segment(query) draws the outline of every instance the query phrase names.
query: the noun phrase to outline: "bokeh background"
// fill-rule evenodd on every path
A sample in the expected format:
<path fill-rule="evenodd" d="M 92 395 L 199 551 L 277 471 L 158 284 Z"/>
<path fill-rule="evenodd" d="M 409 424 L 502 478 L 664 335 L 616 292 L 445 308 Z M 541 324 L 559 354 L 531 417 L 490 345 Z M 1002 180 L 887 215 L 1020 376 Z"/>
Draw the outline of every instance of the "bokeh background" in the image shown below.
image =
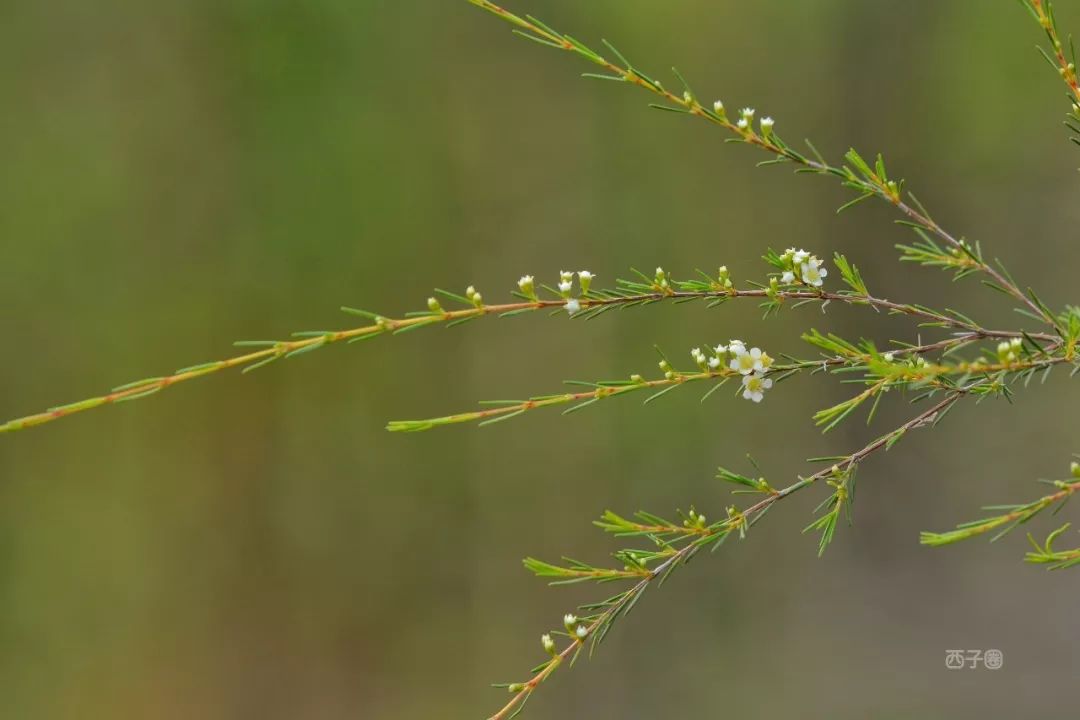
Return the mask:
<path fill-rule="evenodd" d="M 848 194 L 831 182 L 753 166 L 762 158 L 701 123 L 647 110 L 642 92 L 577 79 L 582 63 L 511 37 L 508 27 L 459 0 L 191 0 L 187 2 L 17 0 L 0 4 L 0 338 L 0 410 L 9 418 L 80 398 L 123 382 L 229 354 L 231 341 L 348 325 L 335 308 L 346 303 L 394 314 L 421 308 L 432 287 L 478 286 L 488 299 L 506 297 L 520 274 L 589 268 L 606 284 L 632 267 L 663 266 L 680 276 L 726 263 L 738 278 L 761 278 L 766 246 L 847 252 L 880 295 L 960 308 L 989 324 L 1022 323 L 995 292 L 896 262 L 892 244 L 910 239 L 887 208 L 869 204 L 836 216 Z M 150 398 L 3 438 L 0 444 L 0 713 L 6 718 L 481 718 L 506 699 L 487 682 L 518 680 L 542 656 L 537 637 L 577 603 L 605 596 L 609 588 L 548 589 L 520 568 L 521 556 L 603 558 L 617 545 L 589 525 L 601 510 L 700 508 L 715 517 L 729 501 L 715 466 L 749 469 L 749 452 L 777 484 L 805 469 L 804 457 L 849 450 L 913 412 L 895 398 L 869 430 L 858 421 L 822 438 L 808 416 L 844 396 L 845 387 L 816 377 L 786 382 L 758 406 L 719 393 L 702 406 L 696 392 L 673 393 L 652 405 L 616 400 L 567 417 L 539 412 L 505 424 L 405 436 L 385 433 L 384 421 L 469 409 L 476 400 L 556 391 L 565 378 L 599 379 L 655 370 L 654 343 L 681 357 L 692 346 L 741 336 L 777 354 L 811 352 L 797 338 L 809 326 L 882 341 L 916 336 L 910 324 L 852 309 L 801 309 L 763 323 L 754 305 L 651 307 L 582 324 L 537 315 L 324 350 L 244 376 L 220 374 Z M 1070 714 L 1079 664 L 1076 575 L 1023 566 L 1024 536 L 931 551 L 918 546 L 918 533 L 975 517 L 981 504 L 1029 499 L 1041 491 L 1034 478 L 1063 476 L 1076 443 L 1077 387 L 1062 373 L 1006 402 L 960 406 L 937 431 L 918 433 L 863 468 L 855 522 L 819 560 L 814 539 L 800 534 L 820 496 L 814 491 L 778 506 L 749 538 L 692 565 L 643 601 L 594 659 L 557 678 L 529 703 L 528 717 L 1056 718 Z M 512 4 L 592 43 L 606 36 L 655 75 L 676 63 L 704 96 L 759 108 L 789 140 L 809 135 L 833 159 L 853 144 L 868 155 L 880 150 L 944 225 L 986 246 L 1055 306 L 1076 300 L 1079 151 L 1064 140 L 1062 86 L 1031 49 L 1041 35 L 1015 2 L 976 0 L 709 2 L 705 0 L 537 0 Z M 943 655 L 948 648 L 1003 650 L 1003 670 L 946 671 Z M 1080 7 L 1060 2 L 1062 25 L 1080 29 Z"/>

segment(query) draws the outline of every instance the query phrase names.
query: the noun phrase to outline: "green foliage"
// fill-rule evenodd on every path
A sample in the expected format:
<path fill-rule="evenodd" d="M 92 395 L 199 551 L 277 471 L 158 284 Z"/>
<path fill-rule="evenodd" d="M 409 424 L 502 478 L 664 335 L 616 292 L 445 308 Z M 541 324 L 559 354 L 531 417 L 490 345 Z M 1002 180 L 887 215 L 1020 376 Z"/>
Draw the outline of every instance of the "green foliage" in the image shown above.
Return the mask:
<path fill-rule="evenodd" d="M 572 664 L 586 644 L 594 651 L 617 622 L 629 614 L 648 588 L 659 585 L 705 549 L 715 551 L 733 536 L 742 539 L 775 504 L 797 491 L 823 485 L 829 488 L 804 531 L 818 533 L 818 556 L 823 555 L 842 520 L 851 523 L 858 467 L 869 455 L 888 450 L 913 430 L 935 426 L 961 400 L 1011 399 L 1018 386 L 1045 379 L 1058 365 L 1079 371 L 1080 307 L 1051 308 L 1035 291 L 1018 283 L 1000 261 L 988 259 L 980 245 L 943 229 L 900 179 L 891 176 L 881 153 L 869 160 L 851 148 L 840 162 L 830 163 L 808 139 L 799 151 L 779 137 L 774 120 L 747 108 L 730 115 L 722 100 L 704 104 L 680 72 L 673 71 L 681 91 L 672 91 L 605 41 L 596 49 L 527 15 L 521 17 L 487 0 L 468 1 L 511 24 L 515 35 L 580 58 L 593 67 L 584 77 L 634 86 L 651 94 L 651 108 L 702 120 L 725 134 L 725 141 L 751 146 L 765 155 L 759 165 L 790 165 L 795 172 L 833 178 L 853 193 L 838 213 L 871 199 L 884 201 L 916 236 L 910 244 L 898 244 L 899 261 L 944 270 L 956 280 L 971 277 L 1007 297 L 1025 323 L 1018 328 L 990 329 L 955 308 L 935 309 L 913 301 L 893 301 L 874 294 L 856 265 L 838 252 L 831 257 L 841 288 L 822 259 L 802 249 L 767 250 L 763 272 L 748 271 L 737 281 L 727 266 L 679 279 L 660 268 L 600 287 L 591 271 L 560 272 L 550 285 L 524 275 L 510 291 L 511 301 L 492 304 L 472 285 L 460 293 L 437 288 L 421 309 L 396 318 L 345 306 L 342 311 L 364 323 L 348 330 L 303 330 L 284 340 L 241 340 L 242 354 L 121 385 L 108 393 L 0 424 L 0 433 L 22 430 L 110 404 L 143 398 L 176 384 L 232 368 L 247 372 L 336 344 L 347 344 L 439 326 L 450 328 L 487 317 L 508 318 L 544 312 L 578 321 L 594 320 L 607 313 L 659 304 L 705 303 L 709 309 L 747 298 L 756 302 L 766 318 L 810 304 L 825 312 L 833 302 L 910 319 L 914 341 L 894 340 L 883 349 L 870 339 L 852 339 L 811 328 L 801 337 L 816 353 L 811 357 L 779 356 L 779 360 L 743 341 L 715 338 L 689 352 L 690 360 L 673 361 L 661 351 L 657 374 L 635 373 L 620 379 L 567 381 L 573 391 L 488 402 L 479 410 L 387 424 L 390 431 L 414 432 L 473 422 L 483 426 L 515 418 L 534 410 L 559 406 L 565 414 L 589 408 L 601 401 L 634 393 L 647 404 L 691 383 L 703 389 L 702 402 L 733 380 L 741 399 L 759 403 L 775 385 L 795 375 L 832 377 L 858 388 L 849 397 L 817 411 L 812 420 L 826 433 L 864 411 L 868 425 L 887 396 L 923 405 L 910 419 L 849 454 L 807 459 L 827 466 L 777 489 L 757 466 L 757 478 L 720 467 L 717 478 L 732 487 L 733 496 L 751 496 L 745 505 L 727 504 L 720 518 L 709 520 L 693 507 L 674 521 L 643 511 L 628 518 L 608 510 L 594 524 L 627 545 L 612 552 L 613 562 L 601 565 L 564 557 L 558 564 L 526 557 L 524 568 L 553 585 L 622 583 L 622 590 L 564 615 L 561 628 L 540 636 L 546 658 L 525 681 L 502 684 L 512 697 L 491 719 L 502 720 L 518 714 L 536 689 L 560 667 Z M 921 543 L 937 547 L 988 534 L 993 541 L 1051 508 L 1055 514 L 1080 487 L 1080 465 L 1072 464 L 1073 479 L 1049 481 L 1054 491 L 1029 503 L 985 507 L 989 515 L 942 533 L 922 532 Z M 1046 33 L 1051 47 L 1042 54 L 1064 81 L 1072 106 L 1066 126 L 1080 137 L 1080 92 L 1073 48 L 1061 40 L 1051 4 L 1042 0 L 1019 0 Z M 1053 550 L 1066 525 L 1050 533 L 1042 546 L 1032 538 L 1026 561 L 1060 569 L 1080 563 L 1080 550 Z M 926 342 L 921 339 L 923 329 L 943 335 Z"/>

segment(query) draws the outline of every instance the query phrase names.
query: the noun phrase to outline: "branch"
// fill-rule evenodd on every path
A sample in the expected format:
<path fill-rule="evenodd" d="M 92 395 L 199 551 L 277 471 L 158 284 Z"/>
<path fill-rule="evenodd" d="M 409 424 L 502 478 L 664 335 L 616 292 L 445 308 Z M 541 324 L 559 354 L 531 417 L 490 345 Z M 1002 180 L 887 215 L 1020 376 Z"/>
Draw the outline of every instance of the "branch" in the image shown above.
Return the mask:
<path fill-rule="evenodd" d="M 629 83 L 646 90 L 662 99 L 665 104 L 650 106 L 659 109 L 699 117 L 733 134 L 731 141 L 745 143 L 773 155 L 774 159 L 760 164 L 794 163 L 800 167 L 796 171 L 839 177 L 843 185 L 858 192 L 858 198 L 840 208 L 845 209 L 869 197 L 877 197 L 896 207 L 907 219 L 903 222 L 921 233 L 929 233 L 947 244 L 953 252 L 952 259 L 944 258 L 933 264 L 949 263 L 961 270 L 979 271 L 990 277 L 988 284 L 1010 296 L 1024 306 L 1042 322 L 1058 330 L 1055 316 L 1038 299 L 1021 290 L 1004 269 L 1000 270 L 983 260 L 979 248 L 957 238 L 939 225 L 910 192 L 910 203 L 903 199 L 903 181 L 889 179 L 882 156 L 878 155 L 873 167 L 852 148 L 844 157 L 851 165 L 834 166 L 825 161 L 810 142 L 806 142 L 814 158 L 810 158 L 787 145 L 776 132 L 774 119 L 767 117 L 759 121 L 760 133 L 753 126 L 755 111 L 750 108 L 743 109 L 738 120 L 731 122 L 722 101 L 715 102 L 711 108 L 703 105 L 678 71 L 674 71 L 684 87 L 682 94 L 677 95 L 630 63 L 616 48 L 605 40 L 604 44 L 622 65 L 614 63 L 569 35 L 561 34 L 531 16 L 520 17 L 488 0 L 467 0 L 473 4 L 498 16 L 517 27 L 514 33 L 537 43 L 576 54 L 602 69 L 603 73 L 585 73 L 586 77 Z"/>
<path fill-rule="evenodd" d="M 529 559 L 525 564 L 538 575 L 557 578 L 552 585 L 591 579 L 603 581 L 633 579 L 635 583 L 630 589 L 585 609 L 599 611 L 580 620 L 569 614 L 564 620 L 568 642 L 561 650 L 556 649 L 548 634 L 543 643 L 552 657 L 540 666 L 527 681 L 503 685 L 514 695 L 509 702 L 488 720 L 508 720 L 520 711 L 533 692 L 563 664 L 574 660 L 589 641 L 594 649 L 603 639 L 614 622 L 629 612 L 652 583 L 661 584 L 678 567 L 686 564 L 704 546 L 716 547 L 735 531 L 741 536 L 778 501 L 818 482 L 851 475 L 856 466 L 876 451 L 889 448 L 910 430 L 936 424 L 955 403 L 978 384 L 959 388 L 897 428 L 847 456 L 829 459 L 835 462 L 828 468 L 803 478 L 781 490 L 774 490 L 766 484 L 758 487 L 766 496 L 743 510 L 729 509 L 727 519 L 707 525 L 704 517 L 691 511 L 689 519 L 680 526 L 643 513 L 648 524 L 634 523 L 609 512 L 596 525 L 618 536 L 646 536 L 660 546 L 658 551 L 627 550 L 615 554 L 628 564 L 623 570 L 599 571 L 579 563 L 568 569 Z M 648 563 L 658 559 L 660 563 L 649 569 Z"/>
<path fill-rule="evenodd" d="M 571 312 L 575 318 L 590 319 L 614 308 L 625 308 L 665 301 L 707 300 L 718 304 L 734 298 L 764 298 L 772 304 L 814 302 L 825 304 L 833 301 L 856 305 L 868 305 L 893 314 L 900 314 L 921 320 L 927 325 L 978 333 L 983 337 L 1017 337 L 1021 333 L 983 329 L 965 316 L 940 313 L 920 306 L 896 302 L 850 291 L 826 292 L 796 283 L 783 289 L 755 289 L 737 290 L 731 287 L 725 269 L 719 278 L 706 280 L 669 280 L 662 270 L 648 282 L 618 280 L 615 289 L 591 289 L 592 275 L 586 272 L 581 297 L 571 298 L 568 291 L 540 286 L 555 299 L 540 299 L 529 275 L 523 278 L 515 295 L 521 301 L 501 304 L 485 304 L 481 294 L 470 286 L 464 296 L 440 289 L 428 302 L 428 310 L 411 313 L 396 319 L 353 308 L 341 308 L 347 313 L 367 318 L 371 324 L 351 329 L 335 331 L 316 330 L 294 333 L 292 340 L 240 341 L 236 346 L 260 348 L 231 358 L 179 369 L 166 376 L 147 378 L 113 388 L 109 393 L 49 409 L 45 412 L 14 419 L 0 425 L 0 433 L 11 432 L 40 425 L 99 407 L 143 398 L 177 384 L 229 369 L 241 368 L 244 373 L 255 370 L 278 360 L 290 358 L 338 343 L 351 343 L 438 325 L 451 327 L 488 316 L 508 317 L 542 310 Z M 445 309 L 438 298 L 465 305 L 464 309 Z M 1051 336 L 1035 333 L 1032 337 L 1049 341 Z"/>

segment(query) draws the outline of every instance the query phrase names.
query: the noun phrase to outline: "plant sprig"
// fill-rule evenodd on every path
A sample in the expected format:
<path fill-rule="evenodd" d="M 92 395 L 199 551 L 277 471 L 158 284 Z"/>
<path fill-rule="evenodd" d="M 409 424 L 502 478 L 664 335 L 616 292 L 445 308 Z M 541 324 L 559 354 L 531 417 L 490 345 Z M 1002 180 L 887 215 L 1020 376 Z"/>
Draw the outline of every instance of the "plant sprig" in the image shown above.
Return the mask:
<path fill-rule="evenodd" d="M 1019 526 L 1029 522 L 1045 510 L 1054 507 L 1053 514 L 1059 512 L 1067 502 L 1080 488 L 1080 463 L 1073 462 L 1070 469 L 1072 474 L 1072 480 L 1041 480 L 1057 490 L 1028 503 L 987 506 L 983 509 L 997 514 L 958 525 L 954 530 L 940 533 L 936 532 L 922 532 L 919 541 L 924 545 L 941 546 L 970 539 L 993 532 L 989 542 L 994 542 L 1007 534 Z M 1044 546 L 1048 549 L 1056 535 L 1051 535 Z"/>
<path fill-rule="evenodd" d="M 934 425 L 942 419 L 950 408 L 974 387 L 959 388 L 906 422 L 846 456 L 815 459 L 830 462 L 829 466 L 778 490 L 774 489 L 763 479 L 753 480 L 724 469 L 719 470 L 721 478 L 738 486 L 749 487 L 765 496 L 742 509 L 730 505 L 724 518 L 710 523 L 705 516 L 691 509 L 680 524 L 640 511 L 632 521 L 608 510 L 595 524 L 612 535 L 647 540 L 649 545 L 621 549 L 612 554 L 622 567 L 610 568 L 594 566 L 573 559 L 561 566 L 526 557 L 524 564 L 527 569 L 554 585 L 571 584 L 588 581 L 603 583 L 631 581 L 631 587 L 596 603 L 582 606 L 582 617 L 569 614 L 564 617 L 567 642 L 561 650 L 543 638 L 541 644 L 551 657 L 536 668 L 527 680 L 495 685 L 509 691 L 513 697 L 488 720 L 507 720 L 515 716 L 541 684 L 565 663 L 571 664 L 588 642 L 593 650 L 600 644 L 616 621 L 626 616 L 653 584 L 662 585 L 675 570 L 685 565 L 703 549 L 717 550 L 733 533 L 742 539 L 776 502 L 821 481 L 827 482 L 834 487 L 827 514 L 808 527 L 822 532 L 819 554 L 823 553 L 832 538 L 841 508 L 849 509 L 854 493 L 853 477 L 858 465 L 879 450 L 887 450 L 912 430 Z"/>
<path fill-rule="evenodd" d="M 562 34 L 531 16 L 520 17 L 489 0 L 467 0 L 472 4 L 490 12 L 516 26 L 515 34 L 543 45 L 573 53 L 602 69 L 604 73 L 585 73 L 586 77 L 623 82 L 642 88 L 661 98 L 664 104 L 653 104 L 649 107 L 701 118 L 724 129 L 732 135 L 729 141 L 747 144 L 773 155 L 773 159 L 760 164 L 794 164 L 797 171 L 839 178 L 842 185 L 858 193 L 857 198 L 841 207 L 840 211 L 871 197 L 876 197 L 896 207 L 905 217 L 900 223 L 936 237 L 960 253 L 970 253 L 970 246 L 966 241 L 951 234 L 935 221 L 921 203 L 910 192 L 905 195 L 903 181 L 890 178 L 882 155 L 878 154 L 872 164 L 851 148 L 845 155 L 846 164 L 834 166 L 828 163 L 812 143 L 806 141 L 810 156 L 795 150 L 777 135 L 772 117 L 763 118 L 756 129 L 754 125 L 755 111 L 751 108 L 744 108 L 736 121 L 731 120 L 723 103 L 719 100 L 709 106 L 700 102 L 699 97 L 677 70 L 672 69 L 684 88 L 681 94 L 676 94 L 632 63 L 609 42 L 601 41 L 619 62 L 613 62 L 569 35 Z M 1006 293 L 1046 324 L 1056 327 L 1054 316 L 1020 288 L 1007 272 L 972 254 L 973 269 L 988 275 L 991 286 Z"/>

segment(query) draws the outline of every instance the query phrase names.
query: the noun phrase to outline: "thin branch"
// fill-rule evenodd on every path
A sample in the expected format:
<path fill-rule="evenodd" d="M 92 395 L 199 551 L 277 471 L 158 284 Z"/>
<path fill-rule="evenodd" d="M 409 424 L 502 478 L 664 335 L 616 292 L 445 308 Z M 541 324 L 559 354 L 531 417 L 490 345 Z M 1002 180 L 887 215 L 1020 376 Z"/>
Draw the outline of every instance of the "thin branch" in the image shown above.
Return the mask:
<path fill-rule="evenodd" d="M 830 467 L 804 478 L 780 490 L 774 490 L 765 497 L 741 511 L 729 513 L 729 517 L 712 525 L 685 533 L 690 539 L 654 568 L 638 572 L 640 579 L 616 601 L 592 618 L 581 635 L 572 635 L 567 646 L 558 652 L 527 681 L 508 685 L 514 695 L 507 704 L 492 716 L 488 720 L 507 720 L 513 716 L 544 681 L 565 662 L 570 661 L 582 650 L 588 638 L 595 638 L 619 616 L 627 611 L 654 582 L 663 580 L 675 569 L 686 562 L 703 547 L 717 542 L 732 532 L 744 530 L 764 514 L 773 504 L 819 481 L 831 478 L 839 471 L 850 471 L 869 456 L 881 449 L 890 447 L 909 431 L 934 424 L 950 407 L 971 390 L 973 385 L 952 392 L 936 404 L 928 408 L 894 430 L 880 437 L 857 451 L 840 459 Z M 671 529 L 653 527 L 653 531 Z"/>

